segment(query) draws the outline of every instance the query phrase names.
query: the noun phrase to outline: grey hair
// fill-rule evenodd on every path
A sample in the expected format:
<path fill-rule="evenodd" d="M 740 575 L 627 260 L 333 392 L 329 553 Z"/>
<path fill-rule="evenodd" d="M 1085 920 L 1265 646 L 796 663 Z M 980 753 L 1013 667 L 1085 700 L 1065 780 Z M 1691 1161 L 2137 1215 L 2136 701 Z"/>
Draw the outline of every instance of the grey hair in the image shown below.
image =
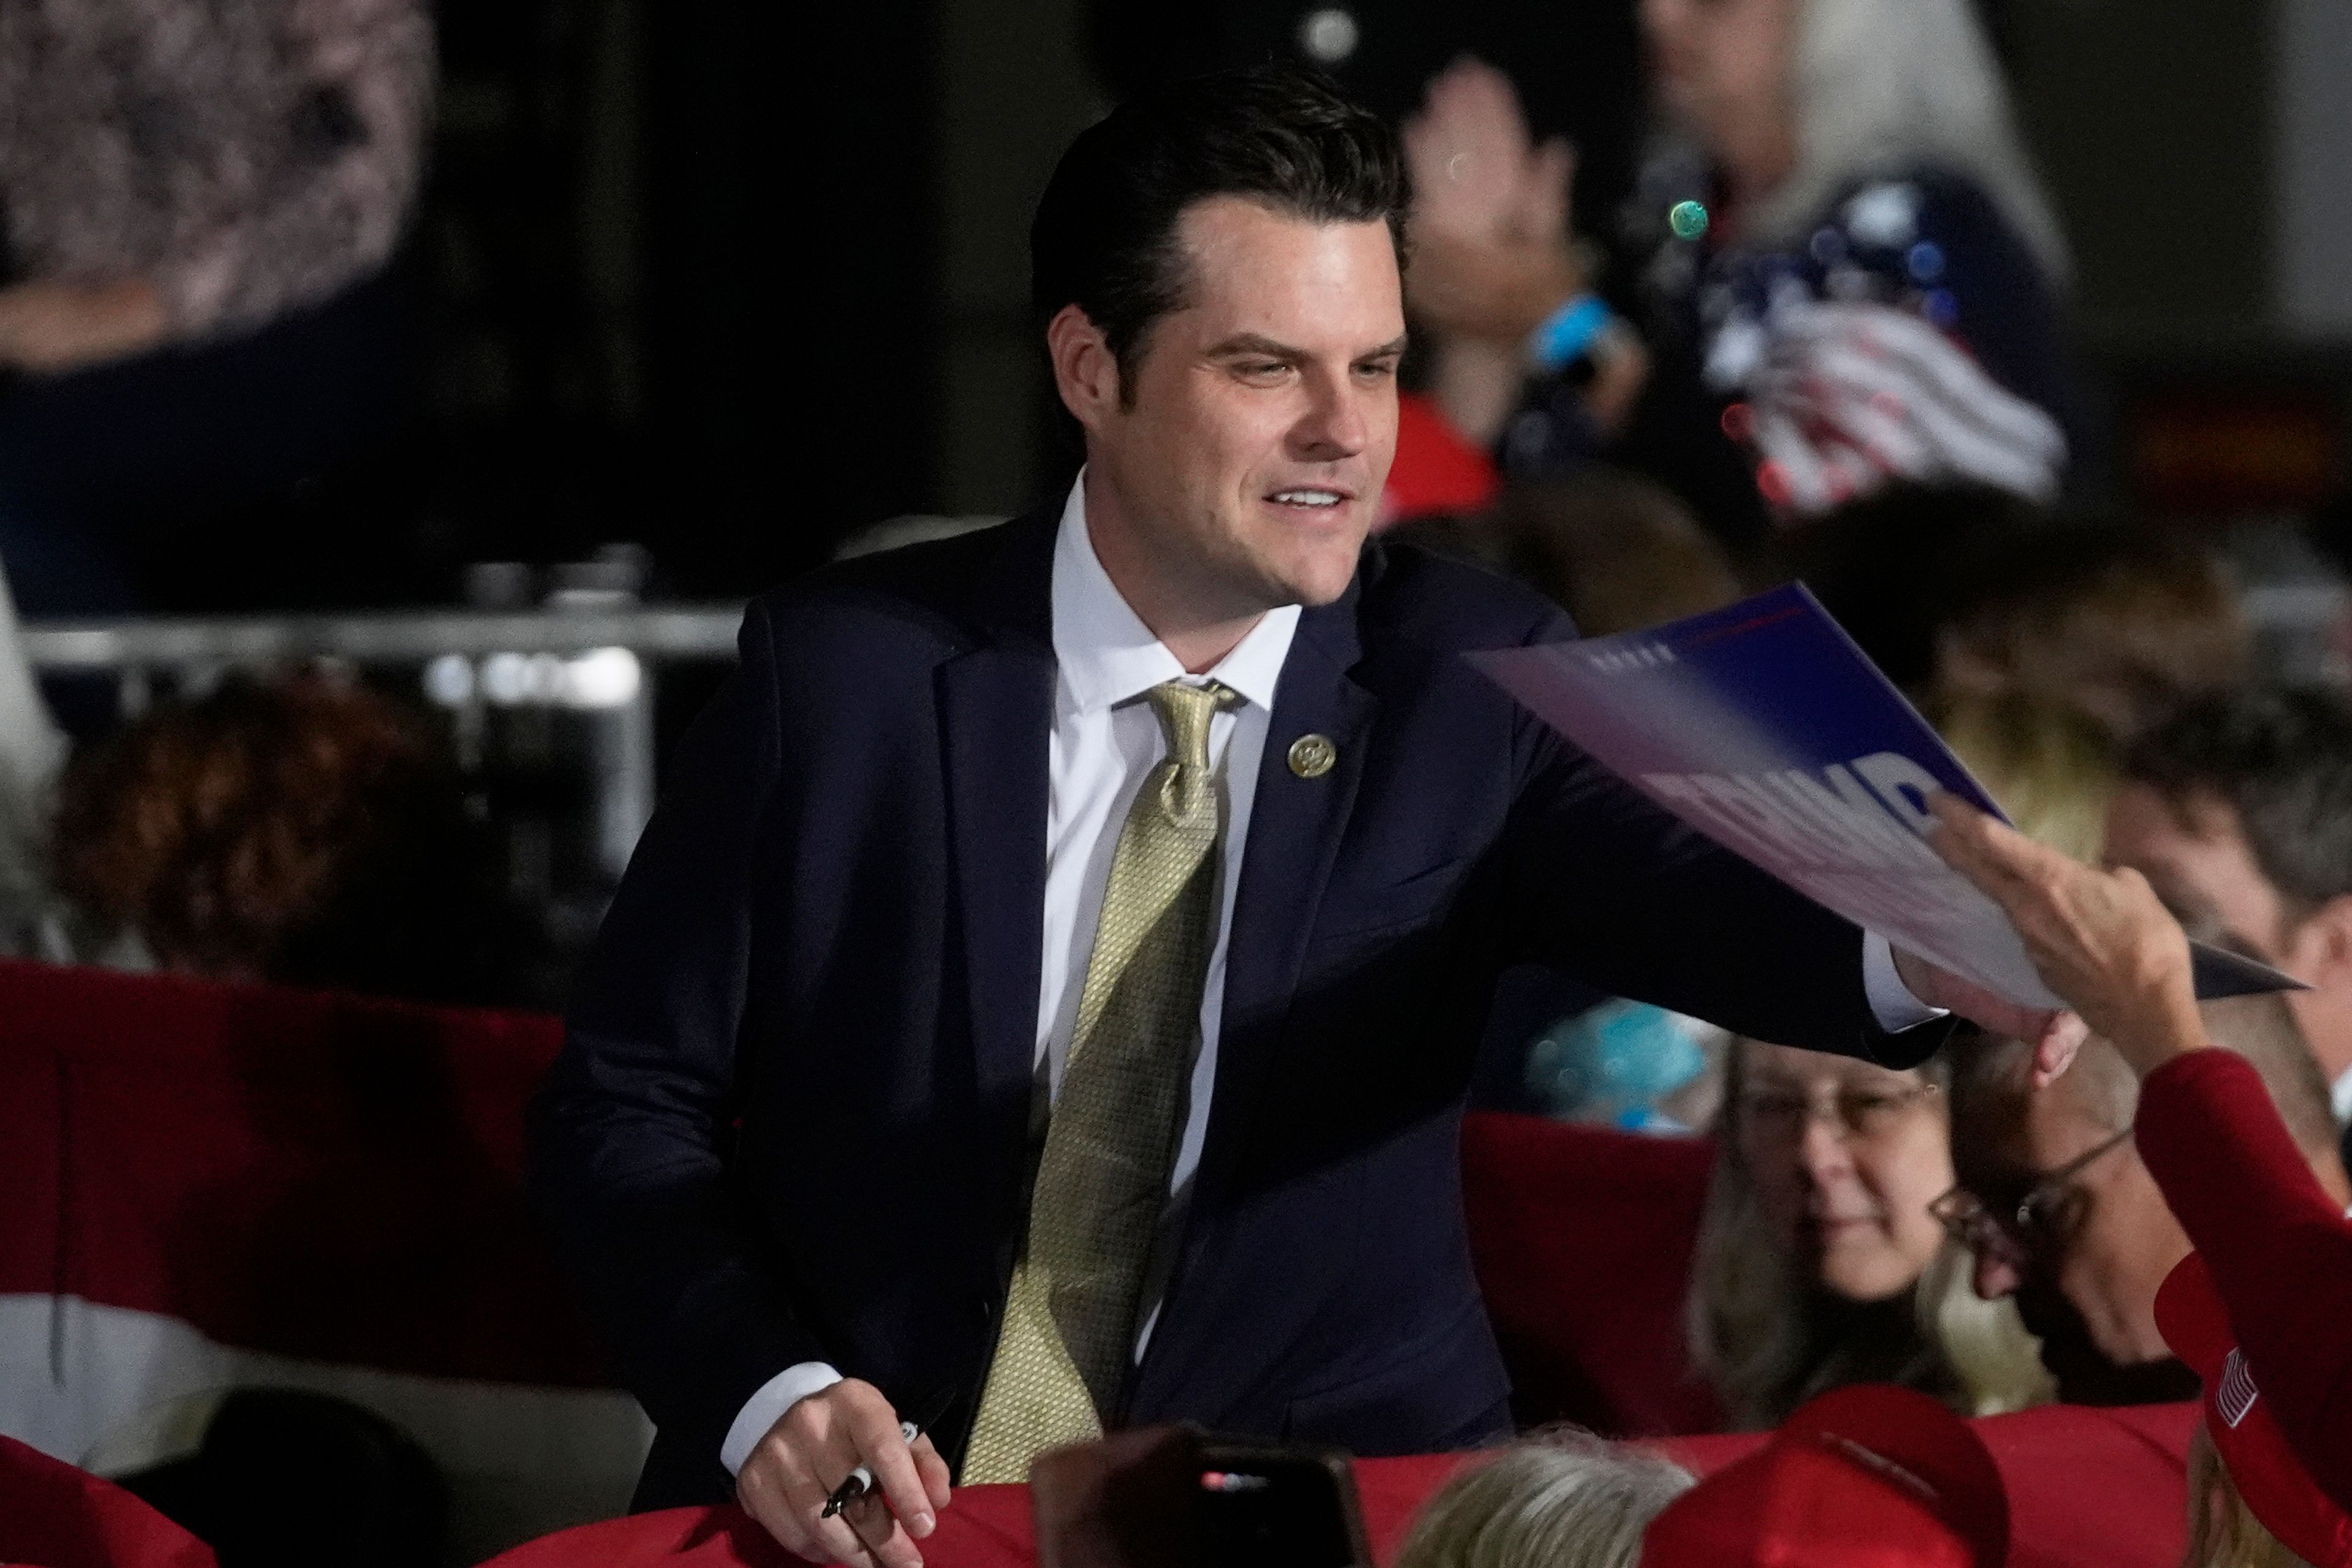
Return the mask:
<path fill-rule="evenodd" d="M 1456 1473 L 1421 1510 L 1392 1568 L 1638 1568 L 1643 1532 L 1654 1517 L 1695 1482 L 1688 1471 L 1661 1456 L 1603 1440 L 1576 1428 L 1560 1428 L 1513 1444 Z"/>
<path fill-rule="evenodd" d="M 1968 0 L 1801 0 L 1793 67 L 1797 165 L 1751 216 L 1759 237 L 1782 241 L 1799 237 L 1843 191 L 1870 178 L 1933 166 L 1966 176 L 1982 188 L 2056 286 L 2067 280 L 2072 267 L 2063 234 L 2017 133 L 2005 84 Z"/>

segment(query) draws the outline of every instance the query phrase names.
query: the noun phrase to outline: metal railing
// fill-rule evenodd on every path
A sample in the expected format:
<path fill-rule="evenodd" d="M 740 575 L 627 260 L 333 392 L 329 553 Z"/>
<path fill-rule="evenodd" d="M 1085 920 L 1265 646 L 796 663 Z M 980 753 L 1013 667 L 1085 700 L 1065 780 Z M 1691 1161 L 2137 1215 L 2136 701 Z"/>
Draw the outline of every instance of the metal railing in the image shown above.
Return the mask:
<path fill-rule="evenodd" d="M 640 606 L 617 595 L 561 595 L 545 609 L 436 609 L 287 616 L 136 618 L 27 622 L 21 630 L 24 651 L 37 673 L 111 675 L 120 709 L 128 716 L 149 706 L 158 676 L 182 691 L 202 691 L 227 671 L 326 660 L 368 669 L 417 668 L 423 696 L 450 713 L 462 764 L 479 768 L 490 711 L 571 710 L 586 721 L 585 768 L 592 781 L 594 856 L 604 874 L 616 879 L 652 810 L 656 771 L 652 668 L 664 662 L 732 658 L 744 607 L 740 602 Z"/>
<path fill-rule="evenodd" d="M 554 608 L 529 611 L 446 609 L 299 616 L 27 622 L 23 630 L 25 651 L 37 668 L 47 671 L 225 668 L 262 665 L 310 658 L 335 658 L 363 666 L 425 664 L 445 653 L 478 658 L 510 651 L 565 654 L 616 646 L 648 659 L 731 658 L 744 606 L 739 602 L 677 605 Z"/>

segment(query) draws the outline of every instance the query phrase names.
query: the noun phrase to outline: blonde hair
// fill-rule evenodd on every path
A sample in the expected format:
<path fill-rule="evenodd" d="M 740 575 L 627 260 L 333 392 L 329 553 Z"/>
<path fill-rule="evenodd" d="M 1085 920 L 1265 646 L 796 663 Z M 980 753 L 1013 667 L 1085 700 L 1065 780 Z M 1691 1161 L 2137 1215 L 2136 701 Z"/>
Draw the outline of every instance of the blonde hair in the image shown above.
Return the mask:
<path fill-rule="evenodd" d="M 1910 1289 L 1916 1344 L 1898 1368 L 1862 1364 L 1849 1343 L 1822 1335 L 1817 1320 L 1822 1296 L 1762 1217 L 1748 1167 L 1735 1138 L 1719 1129 L 1717 1155 L 1703 1215 L 1685 1310 L 1685 1329 L 1695 1369 L 1717 1388 L 1735 1429 L 1769 1429 L 1812 1395 L 1859 1381 L 1893 1381 L 1926 1392 L 1969 1415 L 2003 1414 L 2054 1398 L 2054 1384 L 2039 1359 L 2039 1346 L 2008 1300 L 1984 1301 L 1974 1293 L 1969 1255 L 1948 1242 Z M 1737 1100 L 1745 1071 L 1746 1042 L 1735 1041 L 1726 1061 L 1725 1104 Z M 1942 1085 L 1948 1071 L 1938 1059 L 1914 1070 L 1926 1081 Z"/>
<path fill-rule="evenodd" d="M 1579 1429 L 1560 1428 L 1516 1443 L 1458 1471 L 1420 1510 L 1392 1568 L 1637 1568 L 1644 1530 L 1653 1518 L 1695 1481 L 1687 1470 L 1661 1457 L 1627 1446 L 1609 1443 Z"/>
<path fill-rule="evenodd" d="M 1962 1389 L 1965 1414 L 1978 1416 L 2005 1414 L 2050 1403 L 2057 1397 L 2056 1382 L 2040 1358 L 2040 1341 L 2027 1330 L 2013 1302 L 2007 1298 L 1987 1300 L 1974 1289 L 1974 1255 L 1948 1238 L 1915 1288 L 1914 1303 L 1922 1334 L 1937 1349 Z"/>
<path fill-rule="evenodd" d="M 2307 1563 L 2274 1537 L 2250 1509 L 2214 1447 L 2201 1419 L 2192 1434 L 2188 1458 L 2188 1485 L 2189 1540 L 2183 1568 L 2311 1568 Z"/>
<path fill-rule="evenodd" d="M 2063 234 L 2018 135 L 1999 67 L 1967 0 L 1802 0 L 1795 39 L 1792 91 L 1795 107 L 1797 165 L 1752 215 L 1759 234 L 1780 240 L 1801 236 L 1832 201 L 1862 180 L 1931 167 L 1963 174 L 1983 190 L 2054 285 L 2067 279 L 2071 267 Z"/>
<path fill-rule="evenodd" d="M 2106 810 L 2118 782 L 2118 763 L 2113 744 L 2091 722 L 2050 700 L 2015 691 L 1948 697 L 1937 705 L 1936 723 L 1945 741 L 2023 834 L 2077 860 L 2095 864 L 2101 856 Z"/>

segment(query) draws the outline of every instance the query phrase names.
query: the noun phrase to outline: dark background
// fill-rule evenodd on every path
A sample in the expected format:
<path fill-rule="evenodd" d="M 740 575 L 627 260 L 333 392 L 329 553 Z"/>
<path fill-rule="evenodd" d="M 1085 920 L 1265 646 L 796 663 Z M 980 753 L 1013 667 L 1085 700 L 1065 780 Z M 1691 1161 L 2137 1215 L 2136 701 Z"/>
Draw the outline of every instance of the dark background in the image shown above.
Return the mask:
<path fill-rule="evenodd" d="M 786 7 L 717 0 L 474 0 L 439 13 L 442 78 L 428 189 L 367 342 L 385 387 L 294 479 L 234 497 L 147 540 L 146 608 L 246 609 L 449 601 L 469 561 L 577 559 L 614 540 L 647 547 L 657 596 L 740 595 L 823 559 L 845 532 L 898 513 L 1006 513 L 1053 493 L 1067 471 L 1046 435 L 1047 391 L 1024 302 L 1027 213 L 1061 145 L 1123 91 L 1181 70 L 1299 52 L 1304 4 L 896 0 Z M 2339 486 L 2348 299 L 2324 295 L 2345 215 L 2305 198 L 2352 110 L 2288 79 L 2333 1 L 2048 0 L 1990 9 L 2026 132 L 2075 247 L 2074 324 L 2099 446 L 2087 458 L 2096 498 L 2221 518 L 2320 510 Z M 1633 0 L 1355 0 L 1358 44 L 1337 74 L 1380 110 L 1405 112 L 1429 75 L 1465 49 L 1496 59 L 1517 77 L 1536 128 L 1578 142 L 1580 227 L 1603 229 L 1628 193 L 1643 117 Z"/>

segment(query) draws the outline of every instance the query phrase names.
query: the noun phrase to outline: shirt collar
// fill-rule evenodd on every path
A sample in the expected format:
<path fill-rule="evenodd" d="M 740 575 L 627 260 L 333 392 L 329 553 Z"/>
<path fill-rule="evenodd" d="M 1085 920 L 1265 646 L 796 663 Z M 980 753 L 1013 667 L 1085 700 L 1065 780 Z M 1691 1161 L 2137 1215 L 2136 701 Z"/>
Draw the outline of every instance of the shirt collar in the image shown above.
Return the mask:
<path fill-rule="evenodd" d="M 1110 707 L 1132 700 L 1158 684 L 1186 678 L 1182 666 L 1132 610 L 1101 564 L 1092 544 L 1085 513 L 1083 471 L 1065 503 L 1055 542 L 1051 591 L 1053 644 L 1062 676 L 1080 711 Z M 1207 676 L 1234 689 L 1244 701 L 1271 710 L 1277 682 L 1299 619 L 1301 606 L 1292 605 L 1271 609 Z"/>

